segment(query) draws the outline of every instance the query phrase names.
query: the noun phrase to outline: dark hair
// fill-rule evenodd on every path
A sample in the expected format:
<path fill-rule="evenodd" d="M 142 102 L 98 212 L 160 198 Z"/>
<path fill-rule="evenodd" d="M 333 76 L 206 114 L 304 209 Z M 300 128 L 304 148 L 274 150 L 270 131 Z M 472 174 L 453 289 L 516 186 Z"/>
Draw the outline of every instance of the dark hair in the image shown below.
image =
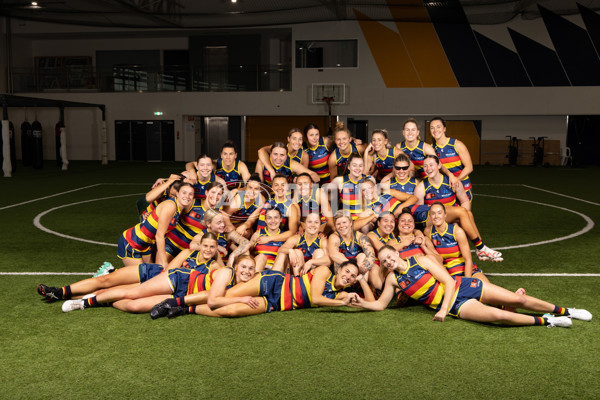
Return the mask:
<path fill-rule="evenodd" d="M 394 214 L 388 211 L 386 211 L 381 213 L 380 213 L 378 217 L 378 222 L 379 222 L 385 217 L 389 215 L 391 215 L 394 219 L 395 220 Z"/>
<path fill-rule="evenodd" d="M 210 158 L 212 162 L 212 158 L 211 157 L 204 153 L 200 154 L 196 159 L 197 163 L 200 159 L 206 158 Z"/>
<path fill-rule="evenodd" d="M 305 126 L 303 131 L 305 136 L 309 130 L 314 129 L 318 130 L 319 132 L 319 129 L 317 125 L 313 123 L 310 123 Z"/>
<path fill-rule="evenodd" d="M 292 136 L 292 134 L 297 132 L 302 134 L 302 130 L 298 128 L 292 128 L 289 132 L 287 136 L 288 138 Z"/>
<path fill-rule="evenodd" d="M 300 177 L 308 177 L 311 181 L 312 184 L 312 178 L 308 173 L 304 172 L 301 173 L 296 176 L 296 183 L 297 181 Z"/>
<path fill-rule="evenodd" d="M 359 268 L 356 260 L 352 259 L 354 260 L 348 260 L 341 263 L 338 268 L 338 271 L 342 268 L 348 265 L 352 265 L 353 266 L 358 270 L 359 270 Z"/>
<path fill-rule="evenodd" d="M 429 158 L 434 159 L 438 165 L 440 164 L 440 160 L 439 159 L 436 155 L 429 154 L 425 156 L 424 159 L 425 160 Z"/>
<path fill-rule="evenodd" d="M 205 188 L 205 193 L 216 187 L 220 188 L 224 193 L 225 191 L 225 187 L 224 189 L 223 185 L 216 181 L 209 183 Z"/>
<path fill-rule="evenodd" d="M 401 216 L 406 214 L 411 216 L 413 219 L 414 222 L 414 215 L 413 215 L 410 207 L 404 207 L 401 212 L 398 216 L 398 221 L 399 221 Z"/>
<path fill-rule="evenodd" d="M 223 145 L 221 149 L 221 153 L 224 149 L 228 148 L 232 148 L 236 154 L 237 152 L 237 150 L 235 145 L 233 141 L 229 140 L 223 144 Z"/>
<path fill-rule="evenodd" d="M 167 195 L 173 189 L 177 192 L 178 192 L 183 182 L 184 183 L 183 179 L 179 179 L 181 180 L 174 181 L 169 187 L 167 191 Z"/>
<path fill-rule="evenodd" d="M 432 122 L 438 120 L 441 122 L 444 127 L 446 127 L 446 121 L 441 117 L 435 116 L 437 117 L 433 117 L 430 121 L 430 125 L 431 123 Z"/>
<path fill-rule="evenodd" d="M 207 239 L 213 240 L 217 242 L 218 242 L 218 236 L 215 234 L 211 232 L 205 232 L 200 240 L 200 243 Z M 213 256 L 210 258 L 217 260 L 219 252 L 218 253 L 218 249 Z"/>
<path fill-rule="evenodd" d="M 265 210 L 265 220 L 266 218 L 266 214 L 271 211 L 277 211 L 281 219 L 282 217 L 283 219 L 283 215 L 280 209 L 276 206 L 269 203 L 268 203 L 263 207 Z"/>
<path fill-rule="evenodd" d="M 274 179 L 282 178 L 286 180 L 287 183 L 288 177 L 280 173 L 276 173 L 272 178 L 271 182 L 273 182 L 276 180 Z"/>
<path fill-rule="evenodd" d="M 284 143 L 279 141 L 280 142 L 274 142 L 272 146 L 270 150 L 272 153 L 273 149 L 280 147 L 286 150 L 286 155 L 287 153 L 287 147 Z"/>
<path fill-rule="evenodd" d="M 405 153 L 401 152 L 394 160 L 394 163 L 399 162 L 407 162 L 410 166 L 410 158 Z"/>
<path fill-rule="evenodd" d="M 261 184 L 262 184 L 262 182 L 259 175 L 257 173 L 253 173 L 248 179 L 245 184 L 247 185 L 250 181 L 255 181 Z"/>
<path fill-rule="evenodd" d="M 352 154 L 351 153 L 347 159 L 346 164 L 343 175 L 347 175 L 349 171 L 349 166 L 352 160 L 356 158 L 363 160 L 363 158 L 358 153 L 354 152 Z"/>
<path fill-rule="evenodd" d="M 444 204 L 439 201 L 437 201 L 433 202 L 430 206 L 430 210 L 433 206 L 437 205 L 441 206 L 445 213 L 446 211 L 446 209 Z"/>
<path fill-rule="evenodd" d="M 192 190 L 194 190 L 194 186 L 191 183 L 178 181 L 176 182 L 180 182 L 179 186 L 180 187 L 176 189 L 178 192 L 182 189 L 180 188 L 187 187 L 185 186 L 192 188 Z"/>

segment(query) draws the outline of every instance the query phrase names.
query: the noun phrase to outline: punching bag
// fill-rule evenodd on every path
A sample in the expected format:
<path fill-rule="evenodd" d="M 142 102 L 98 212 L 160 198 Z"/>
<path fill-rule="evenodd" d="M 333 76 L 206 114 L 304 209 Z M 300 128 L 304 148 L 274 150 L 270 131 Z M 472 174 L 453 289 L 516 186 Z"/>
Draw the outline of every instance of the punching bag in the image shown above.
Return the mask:
<path fill-rule="evenodd" d="M 12 169 L 13 174 L 16 170 L 16 156 L 15 133 L 14 124 L 11 122 L 9 122 L 10 147 L 10 157 Z"/>
<path fill-rule="evenodd" d="M 22 160 L 23 166 L 31 166 L 32 162 L 32 128 L 30 122 L 24 121 L 21 126 L 21 140 Z"/>
<path fill-rule="evenodd" d="M 34 169 L 41 169 L 43 166 L 43 152 L 42 129 L 41 122 L 35 121 L 31 124 L 32 130 L 32 135 L 33 141 L 32 145 L 33 153 L 32 151 L 33 156 L 32 159 Z"/>
<path fill-rule="evenodd" d="M 58 167 L 62 167 L 61 146 L 61 130 L 64 126 L 64 124 L 60 121 L 56 123 L 55 129 L 55 133 L 56 155 L 56 163 Z"/>

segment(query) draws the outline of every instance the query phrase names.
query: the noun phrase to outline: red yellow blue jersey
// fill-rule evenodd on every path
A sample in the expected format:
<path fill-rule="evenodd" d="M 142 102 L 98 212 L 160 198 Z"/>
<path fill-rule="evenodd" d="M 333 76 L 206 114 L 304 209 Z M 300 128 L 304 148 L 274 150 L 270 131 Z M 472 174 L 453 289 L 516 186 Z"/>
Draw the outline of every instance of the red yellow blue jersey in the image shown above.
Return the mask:
<path fill-rule="evenodd" d="M 264 254 L 267 259 L 267 265 L 272 267 L 280 247 L 284 244 L 284 241 L 270 241 L 263 244 L 256 244 L 255 249 L 254 248 L 256 254 Z M 268 237 L 275 236 L 270 234 L 266 228 L 260 228 L 258 237 Z M 278 235 L 282 232 L 279 229 L 275 235 Z"/>
<path fill-rule="evenodd" d="M 319 200 L 318 201 L 317 196 L 318 190 L 315 188 L 311 188 L 311 192 L 309 197 L 305 198 L 301 196 L 297 198 L 297 203 L 299 207 L 300 215 L 300 221 L 304 222 L 307 216 L 311 213 L 315 213 L 320 214 L 321 224 L 328 222 L 321 212 Z"/>
<path fill-rule="evenodd" d="M 318 174 L 320 178 L 320 182 L 323 183 L 329 182 L 330 173 L 328 168 L 329 150 L 326 145 L 323 137 L 319 137 L 319 141 L 318 145 L 314 148 L 307 147 L 305 151 L 309 158 L 309 163 L 308 168 Z"/>
<path fill-rule="evenodd" d="M 417 177 L 422 178 L 426 177 L 423 167 L 424 160 L 426 155 L 424 149 L 425 142 L 420 140 L 419 140 L 416 146 L 412 148 L 407 145 L 405 141 L 401 142 L 401 150 L 408 156 L 415 167 L 416 175 Z"/>
<path fill-rule="evenodd" d="M 343 239 L 339 233 L 336 233 L 340 240 L 339 248 L 339 252 L 343 254 L 347 259 L 353 259 L 357 257 L 363 250 L 358 241 L 356 232 L 353 232 L 351 241 L 348 243 Z"/>
<path fill-rule="evenodd" d="M 393 176 L 389 182 L 390 189 L 397 190 L 408 194 L 413 195 L 418 182 L 415 178 L 409 178 L 404 182 L 398 181 L 397 177 Z"/>
<path fill-rule="evenodd" d="M 444 296 L 444 286 L 439 283 L 427 270 L 420 265 L 416 257 L 413 256 L 406 259 L 408 266 L 407 270 L 403 272 L 394 271 L 394 277 L 401 291 L 413 299 L 418 301 L 434 309 L 439 310 Z"/>
<path fill-rule="evenodd" d="M 375 153 L 374 160 L 375 168 L 378 172 L 378 177 L 380 181 L 384 176 L 392 172 L 394 163 L 394 148 L 387 149 L 386 155 L 383 158 L 378 155 L 380 154 Z"/>
<path fill-rule="evenodd" d="M 252 203 L 248 205 L 244 201 L 244 195 L 243 191 L 238 192 L 240 204 L 240 208 L 232 213 L 230 217 L 231 223 L 235 226 L 237 226 L 246 221 L 247 221 L 250 216 L 258 207 L 259 196 L 257 195 Z"/>
<path fill-rule="evenodd" d="M 276 207 L 280 210 L 282 215 L 281 226 L 284 232 L 290 229 L 287 224 L 290 211 L 289 210 L 293 203 L 293 202 L 290 198 L 286 198 L 285 202 L 279 202 L 274 198 L 270 198 L 264 205 L 260 212 L 257 224 L 257 230 L 259 230 L 266 227 L 266 221 L 265 219 L 266 211 L 271 208 Z"/>
<path fill-rule="evenodd" d="M 454 234 L 456 226 L 455 224 L 446 224 L 446 231 L 439 231 L 435 226 L 431 226 L 431 231 L 429 235 L 437 252 L 442 256 L 444 265 L 451 276 L 464 276 L 465 260 L 461 252 L 457 241 Z"/>
<path fill-rule="evenodd" d="M 123 234 L 128 244 L 134 249 L 142 251 L 147 249 L 156 242 L 156 234 L 158 226 L 158 221 L 159 217 L 157 213 L 157 209 L 155 209 L 144 221 L 139 223 L 133 227 L 126 230 Z M 179 221 L 181 212 L 174 198 L 170 198 L 164 201 L 171 201 L 175 203 L 176 211 L 169 223 L 167 230 L 167 232 L 173 230 Z"/>
<path fill-rule="evenodd" d="M 376 229 L 372 231 L 377 237 L 379 241 L 383 244 L 387 244 L 389 241 L 394 240 L 398 240 L 397 236 L 392 232 L 391 234 L 384 236 L 383 236 L 379 230 L 379 228 L 376 228 Z"/>
<path fill-rule="evenodd" d="M 216 181 L 216 176 L 212 171 L 211 173 L 208 180 L 204 182 L 201 181 L 199 176 L 197 172 L 197 181 L 198 182 L 193 185 L 194 189 L 194 197 L 201 200 L 205 198 L 206 198 L 206 187 L 212 183 Z"/>
<path fill-rule="evenodd" d="M 424 254 L 424 252 L 419 244 L 411 243 L 409 245 L 402 247 L 399 251 L 400 257 L 404 259 L 420 254 Z M 400 242 L 400 240 L 397 241 Z"/>
<path fill-rule="evenodd" d="M 321 243 L 321 238 L 317 235 L 313 241 L 309 243 L 305 237 L 306 233 L 305 233 L 300 236 L 296 248 L 302 251 L 305 261 L 306 261 L 312 258 L 315 251 L 322 248 Z"/>
<path fill-rule="evenodd" d="M 218 266 L 215 259 L 204 260 L 199 251 L 193 251 L 188 258 L 182 263 L 182 268 L 186 268 L 194 270 L 204 274 L 208 274 L 211 269 L 217 269 L 214 267 Z"/>
<path fill-rule="evenodd" d="M 287 177 L 288 183 L 292 182 L 293 177 L 293 173 L 291 169 L 291 160 L 288 156 L 283 164 L 283 165 L 279 167 L 275 167 L 270 159 L 271 165 L 274 170 L 276 174 L 281 174 Z M 263 177 L 264 183 L 271 187 L 272 185 L 272 178 L 268 170 L 263 166 Z"/>
<path fill-rule="evenodd" d="M 342 186 L 340 194 L 341 202 L 344 210 L 348 210 L 352 214 L 352 218 L 356 219 L 358 214 L 359 214 L 363 211 L 363 207 L 359 181 L 353 181 L 348 174 L 342 177 Z M 362 173 L 361 180 L 365 178 L 369 178 L 370 177 Z"/>
<path fill-rule="evenodd" d="M 243 179 L 239 170 L 239 161 L 240 160 L 236 159 L 233 167 L 231 170 L 226 170 L 223 165 L 223 161 L 222 158 L 218 158 L 216 164 L 216 170 L 215 174 L 220 177 L 226 182 L 228 189 L 240 188 L 243 183 Z"/>
<path fill-rule="evenodd" d="M 437 201 L 441 202 L 445 206 L 452 206 L 456 205 L 456 195 L 449 182 L 448 176 L 444 175 L 441 182 L 437 187 L 430 181 L 428 177 L 423 179 L 423 183 L 425 191 L 425 195 L 424 200 L 425 205 L 430 205 Z"/>
<path fill-rule="evenodd" d="M 379 216 L 382 213 L 388 212 L 393 213 L 400 207 L 401 203 L 398 199 L 389 194 L 383 194 L 366 206 L 371 209 L 375 215 Z"/>
<path fill-rule="evenodd" d="M 160 197 L 150 203 L 142 213 L 140 216 L 140 220 L 142 221 L 146 219 L 156 208 L 160 203 L 169 198 L 169 193 L 168 195 L 169 188 L 167 188 L 160 196 Z"/>
<path fill-rule="evenodd" d="M 281 311 L 285 311 L 303 308 L 307 308 L 312 307 L 311 284 L 314 274 L 310 272 L 299 277 L 295 277 L 286 273 L 281 289 L 280 303 L 279 306 Z M 334 283 L 335 276 L 332 272 L 326 280 L 324 290 L 322 294 L 324 297 L 335 300 L 343 289 L 339 289 L 335 288 Z"/>
<path fill-rule="evenodd" d="M 187 294 L 197 293 L 210 290 L 214 281 L 216 272 L 220 269 L 218 268 L 211 270 L 207 273 L 202 273 L 198 271 L 193 271 L 190 276 L 188 287 Z M 235 285 L 235 271 L 230 267 L 225 267 L 231 270 L 231 277 L 229 281 L 226 286 L 227 290 Z"/>
<path fill-rule="evenodd" d="M 341 153 L 340 149 L 336 147 L 333 154 L 335 158 L 338 174 L 338 176 L 345 173 L 347 162 L 349 157 L 354 153 L 361 155 L 360 152 L 354 142 L 350 142 L 351 150 L 349 154 L 345 156 Z"/>
<path fill-rule="evenodd" d="M 458 177 L 464 168 L 462 161 L 456 150 L 456 138 L 449 138 L 448 142 L 444 145 L 440 146 L 435 142 L 433 147 L 440 161 L 454 176 Z M 468 175 L 461 181 L 466 192 L 472 189 L 471 181 Z"/>
<path fill-rule="evenodd" d="M 289 149 L 289 143 L 287 146 L 288 153 L 288 157 L 291 161 L 295 161 L 299 163 L 302 163 L 302 159 L 304 152 L 303 148 L 298 149 L 294 154 L 290 154 Z"/>
<path fill-rule="evenodd" d="M 202 222 L 204 215 L 207 210 L 201 200 L 195 199 L 192 208 L 188 213 L 181 216 L 178 223 L 174 229 L 167 233 L 166 238 L 169 244 L 174 246 L 180 250 L 189 248 L 189 246 L 194 236 L 203 231 L 205 227 Z"/>

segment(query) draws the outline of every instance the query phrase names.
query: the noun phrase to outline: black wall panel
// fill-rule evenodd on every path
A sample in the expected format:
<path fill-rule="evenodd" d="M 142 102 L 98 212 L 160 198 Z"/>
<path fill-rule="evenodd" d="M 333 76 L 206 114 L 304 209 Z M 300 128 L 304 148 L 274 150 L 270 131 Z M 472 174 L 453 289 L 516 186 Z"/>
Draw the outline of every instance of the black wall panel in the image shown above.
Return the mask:
<path fill-rule="evenodd" d="M 518 54 L 475 31 L 473 31 L 486 60 L 497 86 L 502 87 L 533 86 L 522 64 Z"/>

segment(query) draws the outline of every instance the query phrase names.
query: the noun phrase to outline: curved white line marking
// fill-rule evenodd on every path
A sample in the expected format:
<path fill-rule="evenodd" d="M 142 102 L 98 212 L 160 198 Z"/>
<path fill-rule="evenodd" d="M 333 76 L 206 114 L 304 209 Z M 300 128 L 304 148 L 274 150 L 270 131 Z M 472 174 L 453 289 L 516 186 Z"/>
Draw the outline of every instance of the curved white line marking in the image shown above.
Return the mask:
<path fill-rule="evenodd" d="M 583 218 L 587 223 L 584 228 L 572 234 L 565 236 L 543 241 L 518 245 L 494 248 L 497 250 L 503 250 L 521 248 L 529 247 L 546 244 L 557 242 L 577 237 L 586 233 L 592 229 L 595 225 L 592 219 L 586 215 L 576 211 L 562 207 L 538 202 L 529 200 L 513 198 L 501 196 L 478 194 L 478 196 L 489 197 L 510 200 L 525 202 L 554 208 L 573 213 Z"/>
<path fill-rule="evenodd" d="M 1 207 L 0 206 L 0 210 L 2 210 L 27 204 L 38 201 L 43 200 L 54 197 L 81 190 L 83 190 L 87 189 L 101 185 L 102 184 L 95 184 L 91 185 L 62 192 L 47 196 L 34 199 L 19 203 L 7 206 Z"/>
<path fill-rule="evenodd" d="M 134 193 L 132 194 L 120 195 L 81 201 L 79 202 L 71 203 L 55 207 L 42 212 L 35 217 L 33 221 L 34 226 L 43 231 L 63 238 L 84 242 L 94 244 L 109 246 L 113 247 L 117 247 L 117 244 L 113 243 L 109 243 L 96 241 L 85 239 L 63 234 L 49 229 L 43 226 L 40 221 L 43 216 L 55 210 L 67 207 L 91 202 L 124 197 L 132 196 L 136 195 L 139 196 L 145 193 Z"/>

